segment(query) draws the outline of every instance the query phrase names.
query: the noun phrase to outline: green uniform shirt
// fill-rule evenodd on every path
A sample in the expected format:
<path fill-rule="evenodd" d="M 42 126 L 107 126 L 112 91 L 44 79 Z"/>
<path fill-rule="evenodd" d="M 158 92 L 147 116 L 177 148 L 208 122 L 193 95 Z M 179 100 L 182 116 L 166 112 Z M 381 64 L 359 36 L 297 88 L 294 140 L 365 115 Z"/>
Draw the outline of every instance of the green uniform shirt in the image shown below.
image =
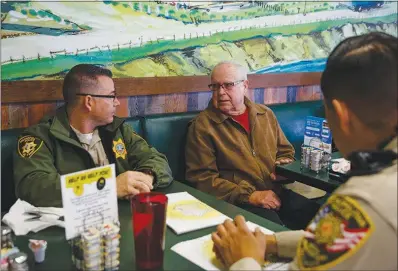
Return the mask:
<path fill-rule="evenodd" d="M 56 116 L 43 118 L 40 123 L 26 129 L 19 138 L 17 150 L 14 155 L 14 178 L 17 197 L 36 206 L 51 206 L 55 207 L 62 206 L 60 175 L 96 167 L 90 154 L 82 146 L 74 131 L 70 127 L 65 106 L 57 109 Z M 97 127 L 101 138 L 105 152 L 110 163 L 115 163 L 116 176 L 128 170 L 139 171 L 151 170 L 154 174 L 154 187 L 164 187 L 170 184 L 172 180 L 172 174 L 166 157 L 155 149 L 147 144 L 145 140 L 136 134 L 131 127 L 118 117 L 114 117 L 113 122 L 105 126 Z"/>

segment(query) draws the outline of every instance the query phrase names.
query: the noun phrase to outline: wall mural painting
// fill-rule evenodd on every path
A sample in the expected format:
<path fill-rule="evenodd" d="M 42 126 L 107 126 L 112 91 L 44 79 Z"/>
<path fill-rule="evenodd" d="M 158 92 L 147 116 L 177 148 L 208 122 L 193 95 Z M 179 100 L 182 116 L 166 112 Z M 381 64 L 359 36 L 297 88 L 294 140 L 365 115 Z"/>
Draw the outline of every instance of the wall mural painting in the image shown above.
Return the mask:
<path fill-rule="evenodd" d="M 302 72 L 323 70 L 327 56 L 337 43 L 347 37 L 373 31 L 383 31 L 397 36 L 397 5 L 395 1 L 294 1 L 290 2 L 266 1 L 149 1 L 145 2 L 129 1 L 69 1 L 65 2 L 45 1 L 27 1 L 21 2 L 1 1 L 1 50 L 2 80 L 41 80 L 62 78 L 71 67 L 79 63 L 101 64 L 111 69 L 116 77 L 138 77 L 200 75 L 208 74 L 213 66 L 220 61 L 233 59 L 248 67 L 251 73 Z"/>
<path fill-rule="evenodd" d="M 275 73 L 323 71 L 327 56 L 337 43 L 347 37 L 373 31 L 383 31 L 397 36 L 397 6 L 395 1 L 227 1 L 52 1 L 1 1 L 1 79 L 6 81 L 61 79 L 70 68 L 79 63 L 90 63 L 102 65 L 111 69 L 116 77 L 135 77 L 207 75 L 216 63 L 225 60 L 235 60 L 246 66 L 253 73 Z M 135 96 L 123 98 L 116 114 L 123 117 L 161 113 L 196 111 L 205 109 L 211 97 L 211 92 L 192 92 L 188 93 L 146 96 Z M 257 103 L 271 104 L 322 99 L 319 86 L 287 86 L 285 87 L 250 89 L 248 97 Z M 52 112 L 63 102 L 31 104 L 2 104 L 2 116 L 1 129 L 24 127 L 34 124 L 44 115 Z"/>

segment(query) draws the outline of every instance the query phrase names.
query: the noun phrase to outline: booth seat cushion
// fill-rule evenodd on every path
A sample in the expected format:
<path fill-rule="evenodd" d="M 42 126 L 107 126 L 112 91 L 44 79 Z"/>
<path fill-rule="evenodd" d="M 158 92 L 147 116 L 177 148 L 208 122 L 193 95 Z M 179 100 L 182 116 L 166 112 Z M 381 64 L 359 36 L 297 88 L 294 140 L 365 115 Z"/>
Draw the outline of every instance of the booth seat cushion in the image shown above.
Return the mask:
<path fill-rule="evenodd" d="M 185 181 L 185 158 L 184 150 L 185 146 L 188 122 L 198 115 L 200 112 L 191 112 L 189 113 L 179 113 L 163 115 L 156 115 L 146 116 L 143 123 L 144 133 L 144 137 L 151 146 L 155 147 L 160 152 L 166 155 L 175 180 Z"/>
<path fill-rule="evenodd" d="M 301 153 L 301 146 L 304 140 L 305 120 L 306 116 L 311 116 L 324 117 L 324 113 L 322 101 L 312 101 L 308 102 L 301 102 L 286 104 L 282 104 L 269 106 L 274 112 L 283 131 L 286 137 L 296 150 L 295 157 L 299 160 Z"/>
<path fill-rule="evenodd" d="M 17 141 L 18 137 L 24 129 L 13 129 L 1 131 L 1 212 L 8 211 L 11 206 L 13 205 L 16 200 L 14 185 L 13 176 L 13 161 L 12 156 L 16 149 Z"/>

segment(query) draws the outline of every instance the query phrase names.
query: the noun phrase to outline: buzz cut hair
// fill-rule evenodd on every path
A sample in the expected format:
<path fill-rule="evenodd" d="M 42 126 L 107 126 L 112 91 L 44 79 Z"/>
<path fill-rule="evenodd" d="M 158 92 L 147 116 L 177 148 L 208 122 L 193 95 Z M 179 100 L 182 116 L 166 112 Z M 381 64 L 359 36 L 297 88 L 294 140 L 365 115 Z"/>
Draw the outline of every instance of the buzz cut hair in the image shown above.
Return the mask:
<path fill-rule="evenodd" d="M 382 129 L 391 123 L 397 120 L 397 91 L 398 41 L 397 37 L 384 33 L 378 32 L 373 32 L 367 34 L 351 37 L 344 40 L 332 51 L 327 61 L 326 66 L 321 79 L 321 88 L 326 104 L 333 110 L 332 102 L 334 99 L 345 102 L 354 114 L 367 126 L 376 129 Z"/>
<path fill-rule="evenodd" d="M 79 64 L 70 69 L 66 75 L 63 82 L 63 95 L 65 103 L 69 107 L 75 105 L 77 100 L 77 95 L 75 94 L 86 92 L 88 89 L 93 95 L 98 84 L 98 77 L 103 76 L 107 77 L 112 78 L 112 72 L 109 70 L 100 66 L 91 64 Z"/>

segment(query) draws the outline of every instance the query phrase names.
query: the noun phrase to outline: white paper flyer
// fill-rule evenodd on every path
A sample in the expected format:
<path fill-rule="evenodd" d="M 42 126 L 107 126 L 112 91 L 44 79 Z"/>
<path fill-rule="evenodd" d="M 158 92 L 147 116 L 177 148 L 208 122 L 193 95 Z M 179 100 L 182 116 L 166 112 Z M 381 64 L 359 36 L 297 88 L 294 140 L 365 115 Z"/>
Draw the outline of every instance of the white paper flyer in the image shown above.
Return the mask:
<path fill-rule="evenodd" d="M 61 176 L 61 182 L 62 198 L 65 221 L 65 232 L 67 240 L 71 239 L 80 235 L 82 231 L 86 228 L 106 222 L 114 222 L 118 221 L 118 209 L 116 187 L 116 177 L 114 164 L 104 166 L 77 172 Z"/>

